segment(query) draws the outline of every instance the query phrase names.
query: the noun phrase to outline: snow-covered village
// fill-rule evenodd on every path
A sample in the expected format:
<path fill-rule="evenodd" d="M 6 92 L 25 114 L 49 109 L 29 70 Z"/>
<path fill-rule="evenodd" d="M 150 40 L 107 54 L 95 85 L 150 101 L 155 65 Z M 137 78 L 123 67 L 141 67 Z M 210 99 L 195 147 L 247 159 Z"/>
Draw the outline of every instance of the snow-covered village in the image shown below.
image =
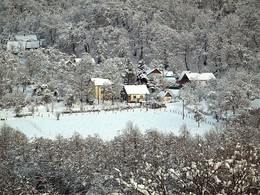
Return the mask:
<path fill-rule="evenodd" d="M 0 194 L 7 195 L 33 194 L 52 195 L 64 194 L 72 195 L 174 195 L 196 194 L 200 195 L 260 194 L 260 13 L 260 5 L 257 0 L 178 0 L 151 1 L 141 0 L 27 0 L 1 0 L 0 5 L 0 185 Z"/>

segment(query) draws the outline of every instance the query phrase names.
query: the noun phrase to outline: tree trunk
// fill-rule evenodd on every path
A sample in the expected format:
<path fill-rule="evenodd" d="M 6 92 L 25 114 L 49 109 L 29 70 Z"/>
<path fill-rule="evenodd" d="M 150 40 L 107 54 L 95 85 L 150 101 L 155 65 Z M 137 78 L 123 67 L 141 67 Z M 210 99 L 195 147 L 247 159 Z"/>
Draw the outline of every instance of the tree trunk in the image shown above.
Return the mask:
<path fill-rule="evenodd" d="M 187 59 L 187 54 L 185 50 L 184 56 L 185 66 L 187 71 L 191 70 L 189 69 Z"/>

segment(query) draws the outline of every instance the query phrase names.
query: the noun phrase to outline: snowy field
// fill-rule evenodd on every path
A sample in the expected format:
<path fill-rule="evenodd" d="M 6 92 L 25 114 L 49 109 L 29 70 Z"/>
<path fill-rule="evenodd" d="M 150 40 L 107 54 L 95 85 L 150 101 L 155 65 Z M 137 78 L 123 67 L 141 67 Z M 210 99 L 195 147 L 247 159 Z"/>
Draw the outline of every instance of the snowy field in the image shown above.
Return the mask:
<path fill-rule="evenodd" d="M 215 120 L 208 116 L 206 122 L 201 122 L 200 128 L 194 119 L 192 114 L 185 110 L 186 115 L 185 120 L 182 120 L 182 104 L 178 102 L 176 103 L 167 104 L 167 108 L 158 109 L 154 110 L 152 109 L 138 108 L 121 111 L 106 111 L 88 113 L 66 114 L 60 116 L 60 120 L 57 120 L 55 115 L 53 113 L 47 112 L 42 109 L 33 116 L 29 116 L 20 118 L 8 117 L 7 120 L 0 122 L 1 127 L 4 123 L 26 134 L 30 138 L 37 137 L 41 137 L 53 139 L 59 134 L 67 138 L 71 137 L 76 132 L 82 135 L 83 137 L 97 135 L 106 140 L 111 140 L 125 128 L 127 122 L 132 121 L 143 133 L 149 129 L 156 129 L 162 132 L 170 133 L 171 132 L 178 135 L 180 127 L 185 123 L 192 134 L 201 134 L 214 127 Z"/>

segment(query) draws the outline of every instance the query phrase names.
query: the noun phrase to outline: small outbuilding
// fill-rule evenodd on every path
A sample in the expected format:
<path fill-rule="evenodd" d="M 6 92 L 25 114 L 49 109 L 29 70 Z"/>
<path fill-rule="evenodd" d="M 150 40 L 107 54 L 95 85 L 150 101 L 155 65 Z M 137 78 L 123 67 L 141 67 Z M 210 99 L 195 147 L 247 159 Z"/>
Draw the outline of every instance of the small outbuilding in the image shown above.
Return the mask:
<path fill-rule="evenodd" d="M 159 93 L 160 99 L 160 100 L 164 102 L 168 102 L 172 100 L 173 100 L 174 96 L 173 95 L 170 91 L 162 91 Z"/>

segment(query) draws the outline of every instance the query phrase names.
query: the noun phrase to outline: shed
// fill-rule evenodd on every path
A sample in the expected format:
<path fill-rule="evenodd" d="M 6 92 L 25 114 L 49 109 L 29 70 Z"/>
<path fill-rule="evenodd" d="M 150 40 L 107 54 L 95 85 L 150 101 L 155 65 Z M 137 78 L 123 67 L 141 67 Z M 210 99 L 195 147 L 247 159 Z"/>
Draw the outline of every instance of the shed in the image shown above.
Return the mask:
<path fill-rule="evenodd" d="M 171 101 L 174 97 L 172 93 L 169 91 L 161 91 L 159 94 L 161 102 L 162 101 L 167 102 Z"/>

